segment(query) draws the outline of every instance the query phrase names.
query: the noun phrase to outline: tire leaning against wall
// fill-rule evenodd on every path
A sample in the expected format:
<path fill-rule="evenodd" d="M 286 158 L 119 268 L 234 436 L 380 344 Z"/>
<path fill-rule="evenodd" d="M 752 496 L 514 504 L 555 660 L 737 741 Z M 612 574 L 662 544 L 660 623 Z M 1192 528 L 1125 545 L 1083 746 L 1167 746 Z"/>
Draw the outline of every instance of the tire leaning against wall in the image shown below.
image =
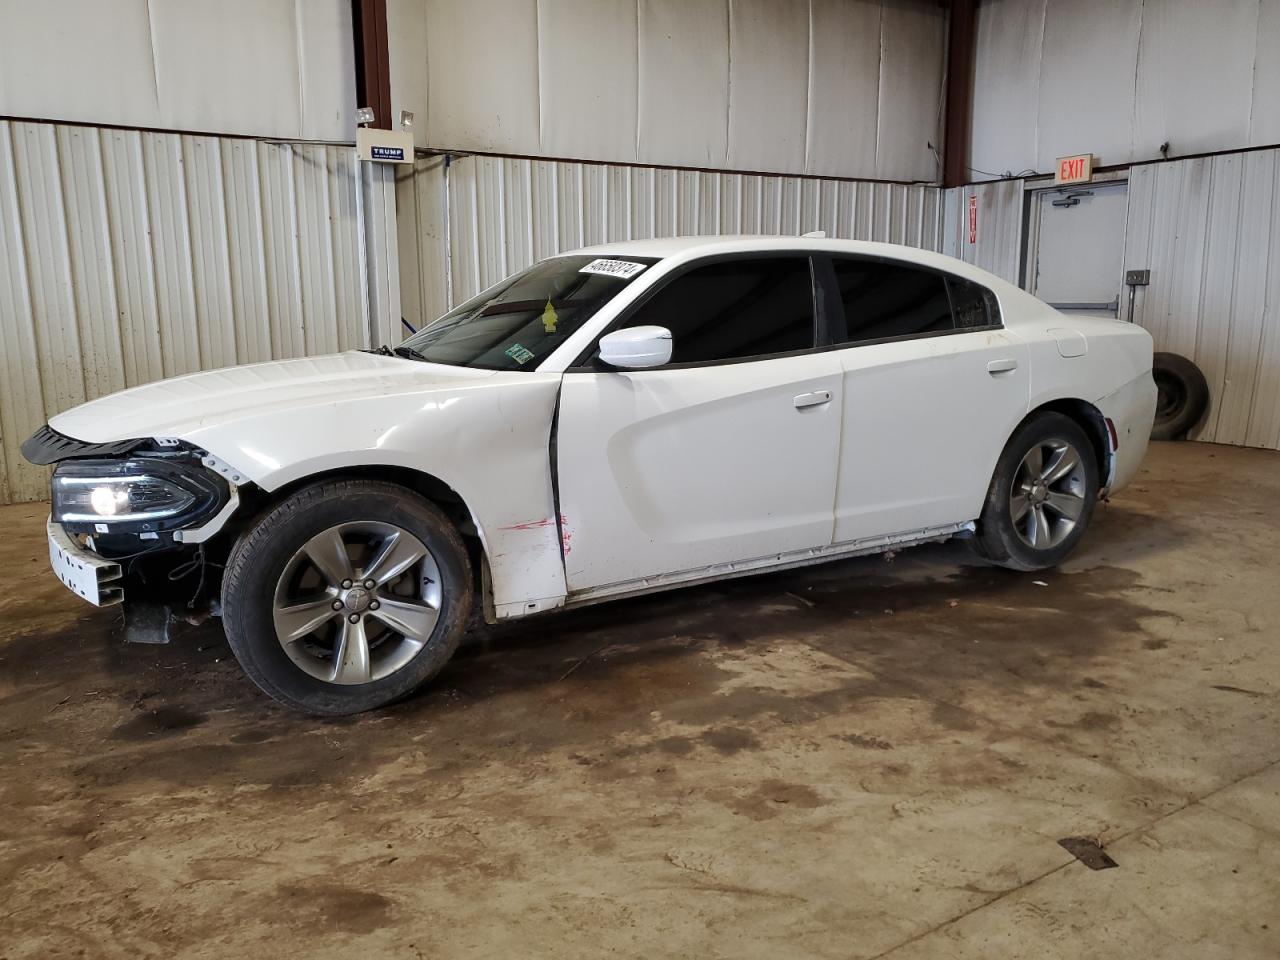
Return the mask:
<path fill-rule="evenodd" d="M 1153 377 L 1158 389 L 1157 407 L 1151 435 L 1152 440 L 1181 440 L 1203 417 L 1209 402 L 1209 389 L 1204 375 L 1192 361 L 1180 355 L 1166 352 L 1156 352 L 1153 357 Z"/>

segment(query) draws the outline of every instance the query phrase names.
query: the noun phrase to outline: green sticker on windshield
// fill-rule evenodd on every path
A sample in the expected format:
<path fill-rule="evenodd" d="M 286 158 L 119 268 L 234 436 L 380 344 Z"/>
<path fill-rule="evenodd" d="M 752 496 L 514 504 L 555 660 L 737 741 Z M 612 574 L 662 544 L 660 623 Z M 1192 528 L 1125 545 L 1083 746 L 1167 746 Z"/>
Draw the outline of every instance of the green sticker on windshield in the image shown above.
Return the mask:
<path fill-rule="evenodd" d="M 522 365 L 534 358 L 534 354 L 526 348 L 519 344 L 513 344 L 504 351 L 506 355 L 518 363 Z"/>

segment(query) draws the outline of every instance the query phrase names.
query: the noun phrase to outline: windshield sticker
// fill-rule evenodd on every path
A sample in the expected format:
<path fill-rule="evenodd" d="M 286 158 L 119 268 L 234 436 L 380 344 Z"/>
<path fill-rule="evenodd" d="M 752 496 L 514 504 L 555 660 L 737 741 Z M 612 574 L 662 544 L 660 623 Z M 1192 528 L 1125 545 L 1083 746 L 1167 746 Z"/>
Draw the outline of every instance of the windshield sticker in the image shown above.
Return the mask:
<path fill-rule="evenodd" d="M 558 320 L 558 316 L 549 299 L 541 316 L 544 332 L 548 334 L 552 334 L 556 333 Z"/>
<path fill-rule="evenodd" d="M 627 261 L 601 258 L 592 261 L 580 269 L 580 273 L 598 274 L 615 277 L 626 280 L 632 278 L 645 269 L 646 265 Z"/>
<path fill-rule="evenodd" d="M 522 365 L 534 358 L 534 354 L 530 350 L 517 343 L 509 347 L 504 351 L 506 355 L 518 363 Z"/>

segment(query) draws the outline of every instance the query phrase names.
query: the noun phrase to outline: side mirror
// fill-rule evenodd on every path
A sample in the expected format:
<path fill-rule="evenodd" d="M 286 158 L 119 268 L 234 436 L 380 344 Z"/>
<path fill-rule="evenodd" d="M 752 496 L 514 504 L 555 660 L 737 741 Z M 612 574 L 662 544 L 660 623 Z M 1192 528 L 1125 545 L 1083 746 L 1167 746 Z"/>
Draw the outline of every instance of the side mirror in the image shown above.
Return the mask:
<path fill-rule="evenodd" d="M 659 326 L 640 326 L 611 332 L 599 341 L 599 356 L 602 361 L 620 369 L 640 369 L 662 366 L 670 361 L 672 353 L 672 336 L 669 329 Z"/>

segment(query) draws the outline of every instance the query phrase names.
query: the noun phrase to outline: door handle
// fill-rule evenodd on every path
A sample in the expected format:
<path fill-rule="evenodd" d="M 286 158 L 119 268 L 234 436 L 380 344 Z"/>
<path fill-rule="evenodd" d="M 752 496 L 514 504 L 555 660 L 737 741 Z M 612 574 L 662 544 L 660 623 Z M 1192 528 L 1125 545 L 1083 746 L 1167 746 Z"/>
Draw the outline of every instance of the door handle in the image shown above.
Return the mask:
<path fill-rule="evenodd" d="M 1016 359 L 1010 358 L 1003 358 L 988 362 L 987 367 L 988 372 L 993 376 L 1014 371 L 1018 365 Z"/>
<path fill-rule="evenodd" d="M 829 391 L 815 391 L 795 396 L 793 402 L 796 409 L 802 409 L 831 402 L 831 395 Z"/>

